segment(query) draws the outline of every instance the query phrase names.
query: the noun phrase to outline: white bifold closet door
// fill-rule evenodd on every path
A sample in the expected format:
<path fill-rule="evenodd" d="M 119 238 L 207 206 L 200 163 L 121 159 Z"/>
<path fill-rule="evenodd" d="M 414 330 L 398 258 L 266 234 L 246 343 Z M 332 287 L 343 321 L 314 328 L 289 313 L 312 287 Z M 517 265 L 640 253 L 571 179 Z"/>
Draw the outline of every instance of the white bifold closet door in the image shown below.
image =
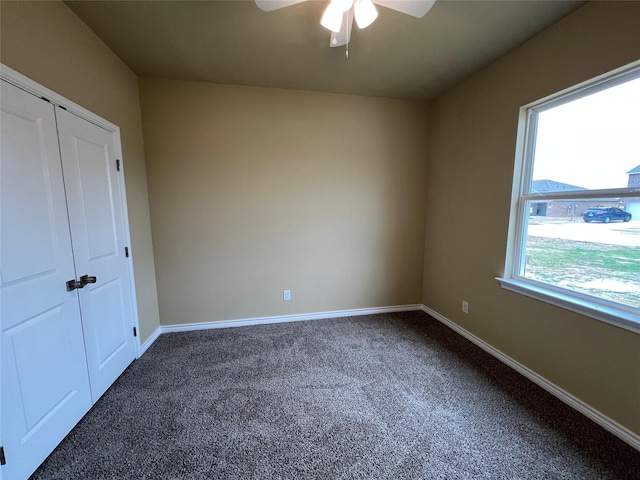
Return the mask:
<path fill-rule="evenodd" d="M 124 258 L 124 222 L 115 159 L 115 136 L 110 132 L 3 81 L 1 87 L 0 222 L 0 333 L 1 383 L 0 440 L 7 460 L 1 471 L 4 479 L 26 478 L 31 474 L 130 363 L 134 358 L 132 303 L 127 262 Z M 67 281 L 79 281 L 86 275 L 83 288 L 68 289 Z"/>
<path fill-rule="evenodd" d="M 58 108 L 56 113 L 66 195 L 76 274 L 76 278 L 95 277 L 96 283 L 87 283 L 79 292 L 80 307 L 93 402 L 97 400 L 133 360 L 135 356 L 133 329 L 131 291 L 125 254 L 125 238 L 120 186 L 116 164 L 114 134 L 109 132 L 66 111 Z"/>

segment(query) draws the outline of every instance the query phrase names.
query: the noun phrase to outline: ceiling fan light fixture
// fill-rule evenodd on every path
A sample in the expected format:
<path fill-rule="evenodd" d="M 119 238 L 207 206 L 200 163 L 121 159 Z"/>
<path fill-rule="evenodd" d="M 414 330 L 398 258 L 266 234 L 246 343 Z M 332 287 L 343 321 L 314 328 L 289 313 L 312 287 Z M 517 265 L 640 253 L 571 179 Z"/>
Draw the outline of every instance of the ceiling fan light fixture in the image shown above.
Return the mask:
<path fill-rule="evenodd" d="M 343 14 L 343 20 L 341 30 L 338 32 L 331 32 L 330 47 L 337 47 L 346 45 L 349 43 L 354 19 L 352 11 L 348 11 Z"/>
<path fill-rule="evenodd" d="M 354 14 L 356 22 L 359 28 L 363 29 L 367 27 L 373 23 L 377 19 L 378 14 L 377 10 L 371 0 L 355 0 L 354 7 Z"/>
<path fill-rule="evenodd" d="M 333 4 L 343 12 L 345 12 L 349 10 L 353 5 L 354 4 L 354 0 L 331 0 L 332 5 Z"/>
<path fill-rule="evenodd" d="M 332 1 L 327 7 L 324 12 L 323 16 L 320 23 L 324 27 L 332 31 L 333 32 L 338 33 L 341 29 L 343 17 L 343 11 L 341 10 L 339 5 Z"/>
<path fill-rule="evenodd" d="M 348 48 L 354 17 L 359 29 L 364 29 L 376 20 L 378 13 L 374 4 L 418 18 L 422 18 L 433 6 L 436 0 L 331 0 L 324 11 L 320 24 L 331 31 L 330 46 L 335 47 L 347 45 L 346 53 L 348 58 Z M 256 5 L 261 9 L 267 12 L 292 5 L 304 2 L 309 0 L 255 0 Z"/>

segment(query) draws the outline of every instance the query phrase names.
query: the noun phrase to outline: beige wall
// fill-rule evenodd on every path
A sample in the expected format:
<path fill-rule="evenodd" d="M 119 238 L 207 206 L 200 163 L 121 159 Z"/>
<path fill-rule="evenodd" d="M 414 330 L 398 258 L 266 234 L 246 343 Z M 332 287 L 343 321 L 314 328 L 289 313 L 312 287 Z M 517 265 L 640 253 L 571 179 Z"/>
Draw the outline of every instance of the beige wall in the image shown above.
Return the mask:
<path fill-rule="evenodd" d="M 1 1 L 0 5 L 1 19 L 1 38 L 0 61 L 8 66 L 115 124 L 121 128 L 121 133 L 134 266 L 135 270 L 140 333 L 142 342 L 158 328 L 159 322 L 153 253 L 151 237 L 146 176 L 137 79 L 135 74 L 62 2 L 11 2 Z"/>
<path fill-rule="evenodd" d="M 427 305 L 633 431 L 640 435 L 640 336 L 635 334 L 502 289 L 493 278 L 503 274 L 519 107 L 640 58 L 640 2 L 604 3 L 596 2 L 588 4 L 433 102 L 430 111 L 427 223 L 423 302 Z M 469 315 L 461 312 L 461 299 L 469 300 Z M 450 210 L 457 212 L 453 221 Z"/>
<path fill-rule="evenodd" d="M 326 94 L 141 79 L 141 89 L 162 323 L 169 324 L 414 303 L 421 301 L 635 432 L 640 433 L 640 336 L 501 289 L 493 277 L 502 273 L 505 255 L 518 107 L 622 65 L 640 57 L 640 3 L 590 3 L 432 103 L 430 111 L 428 172 L 426 168 L 426 106 L 398 101 Z M 137 78 L 63 3 L 1 2 L 1 61 L 121 127 L 142 340 L 146 339 L 159 325 Z M 285 303 L 281 298 L 283 288 L 292 289 L 293 301 Z M 460 313 L 461 299 L 470 301 L 470 314 Z"/>
<path fill-rule="evenodd" d="M 142 78 L 140 87 L 161 319 L 163 325 L 420 303 L 424 240 L 426 132 L 426 105 L 386 99 Z M 283 289 L 291 289 L 292 301 L 283 302 Z"/>

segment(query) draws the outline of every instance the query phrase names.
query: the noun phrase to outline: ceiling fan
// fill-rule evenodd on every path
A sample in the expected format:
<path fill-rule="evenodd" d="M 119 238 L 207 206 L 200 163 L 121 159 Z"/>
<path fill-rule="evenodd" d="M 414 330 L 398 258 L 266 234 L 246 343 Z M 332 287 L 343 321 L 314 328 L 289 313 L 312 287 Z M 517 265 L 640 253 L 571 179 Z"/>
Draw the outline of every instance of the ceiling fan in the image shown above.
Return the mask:
<path fill-rule="evenodd" d="M 331 0 L 324 12 L 320 24 L 331 31 L 330 46 L 337 47 L 349 44 L 354 17 L 358 27 L 363 30 L 377 19 L 378 13 L 375 4 L 419 18 L 423 17 L 431 8 L 437 0 Z M 282 8 L 306 1 L 307 0 L 255 0 L 256 5 L 262 10 L 267 12 Z"/>

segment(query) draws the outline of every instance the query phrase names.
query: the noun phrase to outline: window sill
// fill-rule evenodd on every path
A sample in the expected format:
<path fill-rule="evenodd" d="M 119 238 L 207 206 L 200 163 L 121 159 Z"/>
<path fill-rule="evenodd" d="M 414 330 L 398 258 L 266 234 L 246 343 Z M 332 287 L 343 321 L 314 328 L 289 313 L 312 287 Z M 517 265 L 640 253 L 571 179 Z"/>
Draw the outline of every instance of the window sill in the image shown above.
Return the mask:
<path fill-rule="evenodd" d="M 636 314 L 595 302 L 581 299 L 571 295 L 565 294 L 534 284 L 518 280 L 496 277 L 502 288 L 551 304 L 621 328 L 636 333 L 640 333 L 640 317 Z"/>

